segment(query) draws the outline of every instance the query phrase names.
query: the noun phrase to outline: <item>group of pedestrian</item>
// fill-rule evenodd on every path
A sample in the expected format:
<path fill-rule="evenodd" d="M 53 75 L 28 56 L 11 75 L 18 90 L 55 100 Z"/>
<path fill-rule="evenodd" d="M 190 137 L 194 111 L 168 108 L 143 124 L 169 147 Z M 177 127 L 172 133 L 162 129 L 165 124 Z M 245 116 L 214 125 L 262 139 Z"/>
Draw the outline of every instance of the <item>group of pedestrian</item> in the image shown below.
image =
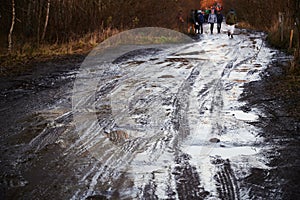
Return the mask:
<path fill-rule="evenodd" d="M 210 25 L 210 31 L 212 35 L 213 33 L 214 25 L 216 22 L 217 26 L 217 32 L 220 33 L 221 33 L 221 27 L 223 20 L 224 17 L 223 16 L 220 11 L 217 11 L 216 15 L 215 12 L 216 12 L 213 8 L 211 11 L 211 12 L 208 17 L 208 21 L 207 21 Z"/>
<path fill-rule="evenodd" d="M 214 32 L 214 27 L 216 23 L 217 25 L 217 33 L 221 34 L 221 28 L 224 17 L 222 13 L 223 7 L 219 4 L 217 4 L 210 8 L 211 9 L 206 8 L 204 11 L 200 10 L 191 10 L 190 15 L 188 19 L 188 33 L 194 32 L 196 34 L 203 34 L 203 25 L 207 22 L 210 26 L 210 33 L 213 34 Z M 228 26 L 228 37 L 233 38 L 234 29 L 237 22 L 237 17 L 235 12 L 232 8 L 229 13 L 226 15 L 225 19 Z M 182 14 L 181 10 L 178 16 L 179 30 L 180 31 L 185 32 L 183 31 L 184 23 L 184 19 Z"/>

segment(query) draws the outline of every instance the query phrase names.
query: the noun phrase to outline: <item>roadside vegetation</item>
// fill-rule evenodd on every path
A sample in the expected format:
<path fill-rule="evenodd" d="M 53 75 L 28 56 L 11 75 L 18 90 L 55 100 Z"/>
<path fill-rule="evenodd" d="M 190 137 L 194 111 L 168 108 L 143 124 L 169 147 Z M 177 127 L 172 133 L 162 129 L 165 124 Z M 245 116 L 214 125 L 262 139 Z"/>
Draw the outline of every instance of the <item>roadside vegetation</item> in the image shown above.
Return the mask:
<path fill-rule="evenodd" d="M 300 59 L 299 50 L 299 45 L 300 15 L 300 0 L 284 0 L 286 1 L 278 0 L 273 1 L 253 0 L 241 0 L 237 1 L 233 0 L 223 0 L 224 4 L 226 4 L 227 8 L 234 8 L 238 14 L 240 22 L 239 25 L 245 28 L 264 31 L 268 33 L 268 39 L 269 44 L 290 54 L 295 58 L 291 64 L 290 71 L 299 73 L 299 63 Z"/>

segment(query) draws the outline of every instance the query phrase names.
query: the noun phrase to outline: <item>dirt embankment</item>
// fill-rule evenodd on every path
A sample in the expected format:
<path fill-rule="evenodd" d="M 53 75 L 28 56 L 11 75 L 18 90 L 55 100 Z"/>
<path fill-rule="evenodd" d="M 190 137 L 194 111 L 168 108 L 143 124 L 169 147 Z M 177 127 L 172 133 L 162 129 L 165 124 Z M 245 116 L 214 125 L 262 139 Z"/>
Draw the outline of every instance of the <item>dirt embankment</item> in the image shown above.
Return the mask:
<path fill-rule="evenodd" d="M 288 60 L 280 60 L 281 55 L 276 55 L 276 59 L 265 72 L 264 77 L 261 81 L 253 82 L 247 85 L 244 93 L 242 99 L 249 103 L 243 108 L 246 110 L 253 108 L 257 108 L 263 111 L 266 116 L 261 116 L 260 122 L 254 124 L 263 130 L 261 132 L 266 144 L 273 147 L 269 150 L 271 162 L 268 166 L 271 168 L 270 173 L 259 169 L 253 169 L 252 174 L 245 180 L 245 184 L 256 185 L 251 192 L 255 193 L 259 192 L 267 197 L 283 197 L 283 199 L 299 199 L 300 195 L 299 189 L 300 185 L 299 181 L 300 175 L 300 124 L 300 75 L 291 75 L 287 72 L 288 68 Z M 275 182 L 284 182 L 283 187 L 279 187 Z"/>

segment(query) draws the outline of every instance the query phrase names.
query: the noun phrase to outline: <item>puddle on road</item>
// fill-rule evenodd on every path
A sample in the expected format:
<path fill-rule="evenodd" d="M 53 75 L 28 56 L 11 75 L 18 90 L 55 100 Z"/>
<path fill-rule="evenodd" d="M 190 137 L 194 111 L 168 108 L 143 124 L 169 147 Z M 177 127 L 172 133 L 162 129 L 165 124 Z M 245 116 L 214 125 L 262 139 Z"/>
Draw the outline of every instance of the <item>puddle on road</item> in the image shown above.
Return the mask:
<path fill-rule="evenodd" d="M 235 110 L 237 111 L 231 111 L 228 113 L 236 118 L 236 119 L 245 121 L 250 122 L 255 122 L 259 120 L 259 118 L 256 114 L 250 113 L 246 113 L 240 110 Z"/>
<path fill-rule="evenodd" d="M 185 148 L 184 150 L 190 154 L 193 158 L 198 159 L 214 156 L 219 156 L 224 159 L 229 159 L 240 156 L 248 156 L 257 154 L 260 152 L 260 148 L 256 147 L 248 146 L 229 146 L 221 147 L 220 144 L 213 144 L 215 145 L 199 146 L 190 146 Z"/>

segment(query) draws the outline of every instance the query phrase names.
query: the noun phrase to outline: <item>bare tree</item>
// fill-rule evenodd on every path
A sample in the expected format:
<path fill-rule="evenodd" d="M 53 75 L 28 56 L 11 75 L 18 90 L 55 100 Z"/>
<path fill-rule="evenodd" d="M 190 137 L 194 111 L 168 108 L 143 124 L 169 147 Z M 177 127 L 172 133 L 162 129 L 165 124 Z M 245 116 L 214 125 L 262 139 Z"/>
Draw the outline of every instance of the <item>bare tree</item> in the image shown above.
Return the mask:
<path fill-rule="evenodd" d="M 29 35 L 30 35 L 31 30 L 32 26 L 31 28 L 32 24 L 31 19 L 31 14 L 32 4 L 31 0 L 29 0 L 28 3 L 27 11 L 26 16 L 26 25 L 25 23 L 26 27 L 26 34 Z"/>
<path fill-rule="evenodd" d="M 42 11 L 43 5 L 42 7 L 44 0 L 39 0 L 38 3 L 39 3 L 38 6 L 38 14 L 37 21 L 38 19 L 37 28 L 37 44 L 38 48 L 40 44 L 40 38 L 41 40 L 40 35 L 40 29 L 41 23 Z"/>
<path fill-rule="evenodd" d="M 294 61 L 292 64 L 291 69 L 292 71 L 295 70 L 296 66 L 298 69 L 300 66 L 300 10 L 299 12 L 300 6 L 300 0 L 290 0 L 288 1 L 293 3 L 292 5 L 294 9 L 295 7 L 294 11 L 293 16 L 295 24 L 297 39 L 298 40 L 296 46 L 295 44 Z"/>
<path fill-rule="evenodd" d="M 15 21 L 15 4 L 14 0 L 11 0 L 12 4 L 12 19 L 11 26 L 8 37 L 8 50 L 10 54 L 12 50 L 12 37 Z"/>
<path fill-rule="evenodd" d="M 48 0 L 47 4 L 46 17 L 44 26 L 43 33 L 41 39 L 43 41 L 45 37 L 47 27 L 49 18 L 50 6 L 51 0 Z"/>

